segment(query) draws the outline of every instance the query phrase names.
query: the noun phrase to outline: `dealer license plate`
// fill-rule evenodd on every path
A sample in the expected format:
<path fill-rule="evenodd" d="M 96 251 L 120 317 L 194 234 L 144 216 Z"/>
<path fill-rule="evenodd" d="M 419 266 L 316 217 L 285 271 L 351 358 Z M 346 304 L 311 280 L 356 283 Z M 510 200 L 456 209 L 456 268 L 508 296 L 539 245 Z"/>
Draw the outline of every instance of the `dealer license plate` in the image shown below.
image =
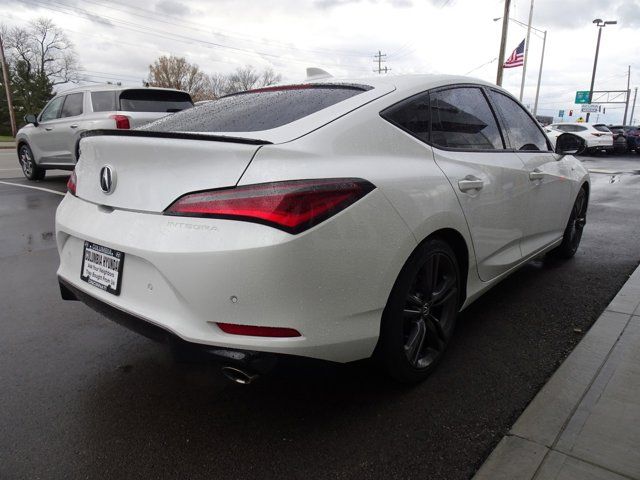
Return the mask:
<path fill-rule="evenodd" d="M 86 241 L 85 240 L 84 245 L 81 272 L 81 279 L 86 282 L 109 293 L 116 295 L 120 294 L 122 278 L 122 273 L 124 261 L 124 252 L 119 251 Z"/>

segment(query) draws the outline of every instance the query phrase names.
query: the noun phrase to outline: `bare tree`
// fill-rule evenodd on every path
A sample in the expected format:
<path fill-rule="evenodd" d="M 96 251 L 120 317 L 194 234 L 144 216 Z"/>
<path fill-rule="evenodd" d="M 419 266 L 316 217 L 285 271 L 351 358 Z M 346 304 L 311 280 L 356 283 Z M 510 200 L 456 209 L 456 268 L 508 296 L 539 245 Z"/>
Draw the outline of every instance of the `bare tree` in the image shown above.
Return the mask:
<path fill-rule="evenodd" d="M 269 67 L 260 72 L 256 70 L 253 66 L 250 65 L 238 68 L 232 73 L 227 76 L 227 80 L 226 93 L 232 93 L 249 90 L 266 86 L 279 82 L 281 79 L 281 75 L 275 73 L 273 69 Z"/>
<path fill-rule="evenodd" d="M 46 78 L 52 86 L 63 83 L 79 81 L 78 75 L 79 65 L 73 44 L 68 39 L 63 30 L 56 26 L 51 19 L 40 18 L 30 23 L 28 27 L 14 27 L 9 30 L 6 43 L 10 54 L 12 64 L 22 63 L 27 75 L 36 78 Z"/>
<path fill-rule="evenodd" d="M 229 83 L 227 75 L 217 73 L 209 76 L 209 91 L 211 99 L 216 99 L 229 93 Z"/>
<path fill-rule="evenodd" d="M 192 97 L 194 101 L 197 101 L 211 98 L 211 88 L 209 79 L 206 74 L 200 71 L 198 65 L 189 63 L 184 57 L 168 56 L 162 56 L 149 66 L 149 70 L 148 83 L 153 86 L 178 89 L 187 91 Z"/>

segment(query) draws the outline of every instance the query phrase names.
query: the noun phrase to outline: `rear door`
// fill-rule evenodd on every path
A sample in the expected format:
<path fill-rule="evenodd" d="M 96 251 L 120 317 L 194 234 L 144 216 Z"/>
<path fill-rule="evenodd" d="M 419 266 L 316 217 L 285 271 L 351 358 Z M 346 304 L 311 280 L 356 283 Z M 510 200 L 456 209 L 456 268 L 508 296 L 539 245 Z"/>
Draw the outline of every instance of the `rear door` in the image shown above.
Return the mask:
<path fill-rule="evenodd" d="M 525 220 L 521 245 L 522 255 L 527 256 L 543 248 L 562 236 L 567 219 L 571 193 L 570 170 L 571 166 L 570 157 L 557 155 L 553 151 L 543 132 L 542 128 L 524 108 L 514 100 L 502 92 L 490 89 L 490 97 L 502 121 L 504 131 L 510 148 L 514 150 L 525 165 L 527 174 L 524 180 L 528 199 L 528 208 L 522 213 Z"/>
<path fill-rule="evenodd" d="M 491 280 L 516 265 L 522 258 L 520 244 L 526 224 L 526 212 L 528 205 L 528 176 L 521 159 L 516 153 L 505 148 L 505 144 L 495 116 L 482 88 L 475 86 L 462 86 L 431 91 L 430 96 L 431 126 L 430 141 L 433 147 L 435 161 L 449 179 L 463 210 L 472 236 L 480 278 L 485 281 Z"/>
<path fill-rule="evenodd" d="M 78 132 L 83 130 L 82 125 L 84 118 L 84 92 L 79 92 L 66 95 L 62 108 L 59 119 L 56 125 L 56 141 L 59 145 L 60 152 L 57 156 L 57 163 L 72 164 L 75 162 L 74 155 L 75 145 L 78 138 Z"/>

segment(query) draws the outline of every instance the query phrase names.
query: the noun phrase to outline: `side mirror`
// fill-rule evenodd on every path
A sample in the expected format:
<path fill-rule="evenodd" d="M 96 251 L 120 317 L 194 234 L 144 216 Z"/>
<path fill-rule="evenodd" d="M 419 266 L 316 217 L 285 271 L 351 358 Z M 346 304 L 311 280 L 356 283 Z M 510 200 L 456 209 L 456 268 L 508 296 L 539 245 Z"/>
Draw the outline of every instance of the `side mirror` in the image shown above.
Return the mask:
<path fill-rule="evenodd" d="M 38 123 L 37 116 L 33 114 L 29 114 L 25 115 L 24 119 L 27 124 L 33 124 L 34 126 L 38 126 Z"/>
<path fill-rule="evenodd" d="M 587 147 L 586 140 L 579 136 L 571 133 L 561 133 L 556 139 L 556 145 L 555 152 L 560 155 L 576 155 L 585 151 Z"/>

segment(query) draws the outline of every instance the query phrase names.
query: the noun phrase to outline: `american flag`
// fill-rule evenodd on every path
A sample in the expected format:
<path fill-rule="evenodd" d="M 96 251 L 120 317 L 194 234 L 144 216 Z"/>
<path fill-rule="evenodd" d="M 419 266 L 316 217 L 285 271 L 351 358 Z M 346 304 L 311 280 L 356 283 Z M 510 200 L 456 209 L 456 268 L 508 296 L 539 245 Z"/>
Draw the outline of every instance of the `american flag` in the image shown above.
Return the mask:
<path fill-rule="evenodd" d="M 525 41 L 524 39 L 513 52 L 510 56 L 505 62 L 503 66 L 505 68 L 511 68 L 516 67 L 523 66 L 524 58 L 524 51 Z"/>

